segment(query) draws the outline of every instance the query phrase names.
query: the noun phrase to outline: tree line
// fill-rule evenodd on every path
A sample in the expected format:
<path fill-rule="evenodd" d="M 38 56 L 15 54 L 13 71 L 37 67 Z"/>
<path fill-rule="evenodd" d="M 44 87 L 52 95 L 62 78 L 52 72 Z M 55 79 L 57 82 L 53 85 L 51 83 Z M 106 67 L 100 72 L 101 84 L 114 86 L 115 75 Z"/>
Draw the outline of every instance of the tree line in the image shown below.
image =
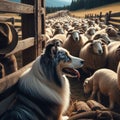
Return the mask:
<path fill-rule="evenodd" d="M 71 4 L 69 6 L 59 7 L 46 7 L 46 13 L 50 13 L 55 12 L 61 10 L 65 10 L 66 9 L 72 11 L 83 9 L 89 9 L 94 8 L 105 5 L 117 2 L 120 2 L 120 0 L 72 0 Z"/>

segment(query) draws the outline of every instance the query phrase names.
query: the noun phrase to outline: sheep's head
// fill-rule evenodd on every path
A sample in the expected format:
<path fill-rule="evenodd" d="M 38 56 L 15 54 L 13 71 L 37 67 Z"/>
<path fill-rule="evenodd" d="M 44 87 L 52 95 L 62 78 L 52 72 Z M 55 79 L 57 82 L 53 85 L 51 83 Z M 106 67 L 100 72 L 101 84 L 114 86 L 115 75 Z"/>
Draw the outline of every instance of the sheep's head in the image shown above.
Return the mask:
<path fill-rule="evenodd" d="M 117 37 L 117 32 L 118 34 L 117 30 L 116 30 L 112 27 L 107 27 L 106 29 L 106 33 L 107 33 L 109 37 Z"/>
<path fill-rule="evenodd" d="M 104 43 L 109 44 L 110 42 L 110 38 L 109 38 L 107 33 L 102 33 L 100 34 L 95 34 L 95 36 L 91 39 L 95 40 L 101 38 L 101 39 Z"/>
<path fill-rule="evenodd" d="M 80 31 L 78 30 L 69 30 L 67 36 L 70 35 L 75 42 L 76 40 L 76 42 L 80 40 Z"/>
<path fill-rule="evenodd" d="M 89 80 L 90 79 L 86 78 L 83 84 L 84 94 L 87 95 L 91 93 L 92 89 L 92 85 L 91 85 Z"/>
<path fill-rule="evenodd" d="M 93 40 L 91 43 L 91 45 L 93 52 L 94 53 L 98 55 L 102 55 L 104 52 L 103 45 L 105 45 L 105 43 L 104 43 L 99 39 L 97 40 Z"/>
<path fill-rule="evenodd" d="M 88 35 L 94 35 L 96 31 L 97 30 L 93 27 L 91 27 L 86 31 Z"/>

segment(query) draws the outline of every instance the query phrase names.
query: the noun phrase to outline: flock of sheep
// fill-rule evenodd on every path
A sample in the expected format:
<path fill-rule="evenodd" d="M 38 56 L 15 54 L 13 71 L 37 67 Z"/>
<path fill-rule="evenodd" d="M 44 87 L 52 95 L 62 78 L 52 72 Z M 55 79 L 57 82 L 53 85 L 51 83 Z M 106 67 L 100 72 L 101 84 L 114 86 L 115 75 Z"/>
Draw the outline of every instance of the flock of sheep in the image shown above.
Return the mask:
<path fill-rule="evenodd" d="M 99 19 L 86 19 L 70 17 L 71 16 L 66 15 L 66 16 L 59 17 L 46 19 L 46 44 L 48 44 L 52 42 L 58 42 L 60 46 L 64 47 L 65 48 L 73 55 L 81 58 L 85 60 L 85 63 L 81 71 L 85 73 L 86 77 L 84 81 L 83 86 L 84 91 L 86 94 L 91 93 L 90 97 L 91 99 L 95 99 L 96 95 L 99 102 L 101 102 L 100 94 L 107 95 L 109 98 L 109 108 L 112 109 L 114 108 L 114 104 L 116 103 L 120 105 L 120 32 L 118 29 L 111 25 L 105 25 L 104 22 L 99 21 Z"/>

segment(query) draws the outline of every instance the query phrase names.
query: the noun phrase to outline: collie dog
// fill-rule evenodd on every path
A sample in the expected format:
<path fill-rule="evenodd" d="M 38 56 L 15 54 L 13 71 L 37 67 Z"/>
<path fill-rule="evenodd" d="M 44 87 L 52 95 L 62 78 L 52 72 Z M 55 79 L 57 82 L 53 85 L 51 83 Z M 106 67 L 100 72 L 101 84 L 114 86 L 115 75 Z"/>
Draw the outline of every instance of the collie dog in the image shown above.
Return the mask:
<path fill-rule="evenodd" d="M 67 119 L 67 117 L 63 115 L 67 109 L 69 105 L 70 95 L 70 87 L 69 82 L 66 76 L 75 77 L 80 77 L 80 76 L 79 72 L 75 69 L 82 67 L 84 63 L 84 60 L 73 56 L 69 54 L 69 52 L 65 49 L 59 46 L 51 44 L 48 44 L 42 54 L 36 59 L 31 68 L 23 73 L 19 80 L 18 84 L 18 88 L 17 99 L 15 104 L 9 111 L 4 114 L 0 120 L 63 120 Z"/>

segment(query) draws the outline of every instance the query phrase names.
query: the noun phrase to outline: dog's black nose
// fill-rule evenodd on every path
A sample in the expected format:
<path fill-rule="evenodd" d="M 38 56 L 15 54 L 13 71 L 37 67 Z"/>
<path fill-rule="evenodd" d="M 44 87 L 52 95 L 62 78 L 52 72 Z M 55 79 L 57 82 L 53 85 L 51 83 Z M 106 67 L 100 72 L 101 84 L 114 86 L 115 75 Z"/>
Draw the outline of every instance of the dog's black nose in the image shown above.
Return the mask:
<path fill-rule="evenodd" d="M 84 60 L 81 60 L 81 64 L 84 64 Z"/>

